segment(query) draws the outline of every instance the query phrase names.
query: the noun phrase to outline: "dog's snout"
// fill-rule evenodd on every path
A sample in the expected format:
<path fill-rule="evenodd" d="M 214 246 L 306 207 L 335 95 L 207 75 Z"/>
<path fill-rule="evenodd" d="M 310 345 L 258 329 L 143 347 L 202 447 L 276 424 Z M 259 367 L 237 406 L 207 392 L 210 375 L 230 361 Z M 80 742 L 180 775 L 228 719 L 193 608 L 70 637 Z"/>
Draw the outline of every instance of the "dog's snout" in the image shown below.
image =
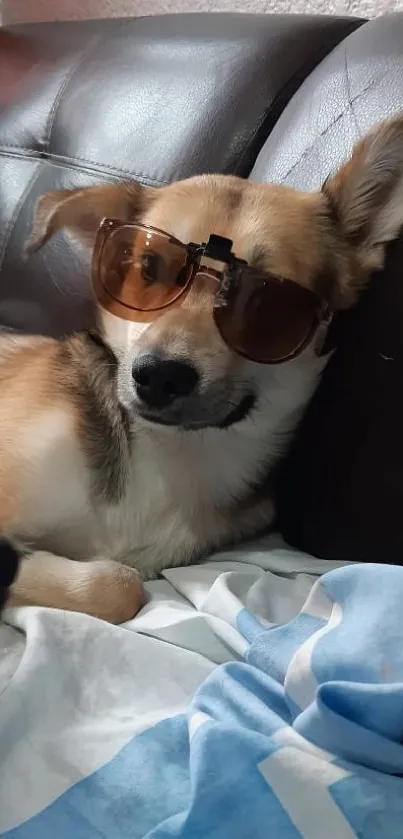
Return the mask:
<path fill-rule="evenodd" d="M 189 396 L 196 387 L 199 377 L 197 372 L 192 364 L 178 360 L 166 359 L 151 353 L 142 353 L 133 364 L 132 373 L 138 397 L 151 408 L 164 408 L 171 404 L 176 398 Z"/>

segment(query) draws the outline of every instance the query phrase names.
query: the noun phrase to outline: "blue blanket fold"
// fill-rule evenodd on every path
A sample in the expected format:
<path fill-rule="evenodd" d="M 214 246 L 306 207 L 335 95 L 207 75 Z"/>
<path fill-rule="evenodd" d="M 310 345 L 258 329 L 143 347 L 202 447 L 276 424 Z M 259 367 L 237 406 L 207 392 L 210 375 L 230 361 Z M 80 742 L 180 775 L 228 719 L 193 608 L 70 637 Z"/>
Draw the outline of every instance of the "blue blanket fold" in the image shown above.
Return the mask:
<path fill-rule="evenodd" d="M 302 610 L 290 623 L 277 626 L 266 625 L 240 604 L 234 623 L 248 641 L 244 659 L 216 666 L 195 693 L 185 713 L 174 714 L 133 737 L 108 762 L 77 782 L 30 819 L 2 834 L 7 839 L 127 839 L 375 839 L 403 839 L 403 567 L 362 564 L 330 571 L 316 582 Z"/>

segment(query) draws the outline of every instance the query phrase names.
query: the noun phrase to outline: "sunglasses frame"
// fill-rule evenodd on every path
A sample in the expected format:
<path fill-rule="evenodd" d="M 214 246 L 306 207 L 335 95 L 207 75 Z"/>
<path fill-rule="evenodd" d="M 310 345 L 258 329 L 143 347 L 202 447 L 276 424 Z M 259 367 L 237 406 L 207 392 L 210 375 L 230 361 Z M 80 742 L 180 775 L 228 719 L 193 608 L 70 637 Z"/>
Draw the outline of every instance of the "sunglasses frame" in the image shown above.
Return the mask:
<path fill-rule="evenodd" d="M 226 307 L 226 300 L 231 293 L 231 281 L 227 282 L 227 287 L 223 291 L 221 287 L 215 298 L 213 315 L 216 326 L 224 342 L 235 352 L 242 357 L 253 362 L 272 366 L 290 361 L 300 355 L 311 342 L 315 334 L 318 333 L 314 349 L 318 356 L 325 354 L 324 348 L 328 331 L 333 320 L 334 314 L 327 303 L 320 298 L 316 293 L 287 278 L 265 271 L 264 278 L 271 283 L 278 285 L 298 286 L 316 305 L 313 309 L 312 325 L 303 340 L 290 352 L 269 361 L 258 360 L 251 354 L 235 346 L 225 338 L 224 331 L 220 324 L 219 313 Z M 241 271 L 252 267 L 247 265 L 240 265 Z M 209 273 L 209 269 L 205 269 L 205 273 Z M 238 277 L 233 284 L 237 284 Z"/>
<path fill-rule="evenodd" d="M 179 240 L 156 227 L 135 222 L 126 222 L 112 218 L 103 218 L 97 232 L 93 252 L 91 270 L 93 288 L 97 299 L 101 305 L 105 305 L 106 309 L 114 315 L 129 321 L 134 320 L 129 312 L 138 312 L 137 322 L 148 322 L 149 316 L 179 304 L 179 302 L 188 292 L 198 268 L 197 256 L 202 254 L 202 246 L 191 243 L 186 245 Z M 176 297 L 170 302 L 152 309 L 144 310 L 121 302 L 103 285 L 101 278 L 101 261 L 105 245 L 109 235 L 118 229 L 124 228 L 141 230 L 155 233 L 163 237 L 169 242 L 181 248 L 186 254 L 186 260 L 183 268 L 188 270 L 188 276 L 185 283 L 180 289 Z"/>
<path fill-rule="evenodd" d="M 294 349 L 280 357 L 269 361 L 258 360 L 244 350 L 236 348 L 225 339 L 221 326 L 219 314 L 226 306 L 226 301 L 234 286 L 223 273 L 206 266 L 200 266 L 206 248 L 206 244 L 184 243 L 159 228 L 135 222 L 126 222 L 113 218 L 103 218 L 97 232 L 93 251 L 91 271 L 93 288 L 98 302 L 110 313 L 132 323 L 134 319 L 130 313 L 136 312 L 136 322 L 150 323 L 150 315 L 157 319 L 156 313 L 178 306 L 189 290 L 197 273 L 204 273 L 218 283 L 218 290 L 214 300 L 213 313 L 214 322 L 225 344 L 239 355 L 253 362 L 272 366 L 294 360 L 310 343 L 317 331 L 318 338 L 315 344 L 315 351 L 318 356 L 324 354 L 323 349 L 329 328 L 333 319 L 333 313 L 327 303 L 309 289 L 299 286 L 317 302 L 316 312 L 313 306 L 312 324 L 305 337 Z M 110 234 L 125 227 L 155 233 L 184 250 L 186 254 L 184 269 L 188 270 L 186 281 L 172 301 L 152 309 L 145 310 L 120 302 L 103 284 L 101 278 L 101 261 L 106 242 Z M 291 280 L 265 271 L 264 278 L 275 284 L 300 285 Z M 240 271 L 250 267 L 244 260 L 238 259 L 231 253 L 231 262 L 225 263 L 231 268 Z"/>

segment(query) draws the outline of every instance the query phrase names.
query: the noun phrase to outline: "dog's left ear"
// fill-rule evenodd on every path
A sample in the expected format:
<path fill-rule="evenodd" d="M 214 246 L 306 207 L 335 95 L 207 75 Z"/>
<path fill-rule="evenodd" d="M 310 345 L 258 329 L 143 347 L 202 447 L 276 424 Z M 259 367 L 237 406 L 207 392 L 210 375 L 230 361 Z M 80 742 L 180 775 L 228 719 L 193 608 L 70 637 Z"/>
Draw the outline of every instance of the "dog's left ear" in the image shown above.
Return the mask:
<path fill-rule="evenodd" d="M 133 220 L 143 212 L 159 190 L 134 182 L 129 183 L 107 184 L 93 187 L 58 190 L 44 194 L 38 200 L 35 207 L 31 232 L 25 246 L 26 254 L 37 252 L 59 229 L 65 228 L 73 239 L 86 246 L 92 247 L 99 224 L 104 217 L 116 218 L 126 221 Z"/>
<path fill-rule="evenodd" d="M 403 115 L 390 121 L 382 123 L 365 136 L 356 146 L 349 161 L 343 166 L 335 176 L 327 181 L 322 190 L 333 210 L 333 217 L 343 238 L 353 247 L 361 270 L 367 272 L 382 267 L 384 256 L 384 246 L 397 237 L 403 224 Z"/>

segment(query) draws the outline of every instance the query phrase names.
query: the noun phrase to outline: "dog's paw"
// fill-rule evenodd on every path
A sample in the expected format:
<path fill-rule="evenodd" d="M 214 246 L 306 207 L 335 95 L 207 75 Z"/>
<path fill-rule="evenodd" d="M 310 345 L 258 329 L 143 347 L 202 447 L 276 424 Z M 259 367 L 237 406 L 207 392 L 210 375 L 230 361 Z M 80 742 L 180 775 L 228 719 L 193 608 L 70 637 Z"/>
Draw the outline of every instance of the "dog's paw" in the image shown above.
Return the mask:
<path fill-rule="evenodd" d="M 95 611 L 96 615 L 109 622 L 119 624 L 132 619 L 144 605 L 146 599 L 143 584 L 136 570 L 132 568 L 113 562 L 100 560 L 90 563 L 91 569 L 91 587 L 96 605 Z"/>
<path fill-rule="evenodd" d="M 9 590 L 17 575 L 20 559 L 20 554 L 18 550 L 12 542 L 4 537 L 0 537 L 0 612 L 7 601 Z"/>
<path fill-rule="evenodd" d="M 139 575 L 135 569 L 109 560 L 96 560 L 91 562 L 77 564 L 74 576 L 70 577 L 67 586 L 73 609 L 80 611 L 114 624 L 121 624 L 133 618 L 146 602 L 145 590 Z"/>

